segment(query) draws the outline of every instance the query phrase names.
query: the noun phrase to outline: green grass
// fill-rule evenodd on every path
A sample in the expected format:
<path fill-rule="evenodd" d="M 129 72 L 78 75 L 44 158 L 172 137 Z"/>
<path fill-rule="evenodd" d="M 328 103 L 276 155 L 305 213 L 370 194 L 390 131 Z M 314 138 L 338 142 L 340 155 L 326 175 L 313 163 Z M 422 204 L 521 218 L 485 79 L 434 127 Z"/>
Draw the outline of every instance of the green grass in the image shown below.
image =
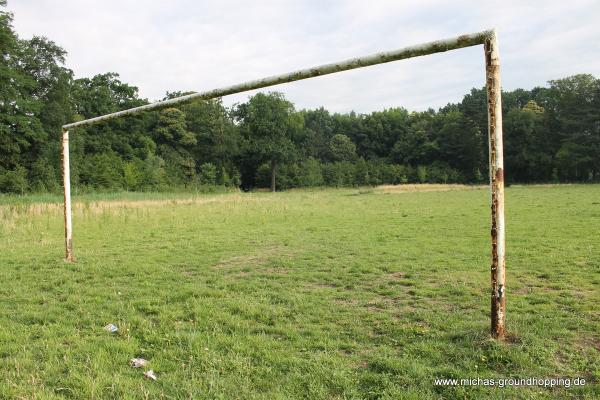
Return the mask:
<path fill-rule="evenodd" d="M 489 340 L 489 194 L 487 190 L 395 193 L 353 189 L 194 196 L 154 202 L 96 203 L 102 196 L 80 200 L 74 211 L 75 264 L 63 263 L 63 223 L 60 205 L 40 203 L 32 199 L 2 198 L 0 219 L 0 398 L 44 398 L 345 399 L 514 399 L 599 398 L 600 367 L 600 186 L 522 186 L 507 188 L 507 343 Z M 584 377 L 588 385 L 568 388 L 518 387 L 503 388 L 434 386 L 434 377 L 475 378 Z M 146 357 L 159 380 L 144 379 L 143 372 L 127 365 L 131 357 Z M 102 330 L 109 322 L 120 326 L 116 335 Z M 143 194 L 128 199 L 144 200 Z"/>

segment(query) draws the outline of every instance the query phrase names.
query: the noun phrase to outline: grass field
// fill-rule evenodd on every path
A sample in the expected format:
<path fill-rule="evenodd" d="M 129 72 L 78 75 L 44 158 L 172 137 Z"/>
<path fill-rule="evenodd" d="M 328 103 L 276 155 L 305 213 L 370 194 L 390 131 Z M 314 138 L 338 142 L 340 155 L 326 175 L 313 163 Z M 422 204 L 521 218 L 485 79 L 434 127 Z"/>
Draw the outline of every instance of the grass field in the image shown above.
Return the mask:
<path fill-rule="evenodd" d="M 51 197 L 0 198 L 0 398 L 47 398 L 342 399 L 515 399 L 600 398 L 600 186 L 515 186 L 507 189 L 507 342 L 489 340 L 489 194 L 487 188 L 411 188 L 351 189 L 239 194 L 91 196 L 76 198 L 74 221 L 75 264 L 63 263 L 63 220 L 60 199 Z M 586 386 L 565 388 L 523 387 L 435 386 L 434 378 L 585 378 Z M 131 357 L 147 358 L 158 379 L 152 382 L 127 363 Z M 107 323 L 117 324 L 119 332 L 112 334 L 102 330 Z"/>

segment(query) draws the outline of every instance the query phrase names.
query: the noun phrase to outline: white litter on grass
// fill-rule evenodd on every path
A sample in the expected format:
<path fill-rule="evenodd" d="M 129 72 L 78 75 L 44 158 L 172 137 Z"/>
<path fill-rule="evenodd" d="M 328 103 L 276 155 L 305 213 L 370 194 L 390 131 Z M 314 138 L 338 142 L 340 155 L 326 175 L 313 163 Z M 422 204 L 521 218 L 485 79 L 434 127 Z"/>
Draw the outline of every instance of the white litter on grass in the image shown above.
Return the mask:
<path fill-rule="evenodd" d="M 111 323 L 111 324 L 106 325 L 104 328 L 107 332 L 114 333 L 118 331 L 118 327 L 115 325 Z"/>
<path fill-rule="evenodd" d="M 144 376 L 149 379 L 151 379 L 155 381 L 157 380 L 157 378 L 153 370 L 148 370 L 148 371 L 144 373 Z"/>
<path fill-rule="evenodd" d="M 139 368 L 144 367 L 148 365 L 148 361 L 142 358 L 132 358 L 130 361 L 130 365 L 135 368 Z"/>

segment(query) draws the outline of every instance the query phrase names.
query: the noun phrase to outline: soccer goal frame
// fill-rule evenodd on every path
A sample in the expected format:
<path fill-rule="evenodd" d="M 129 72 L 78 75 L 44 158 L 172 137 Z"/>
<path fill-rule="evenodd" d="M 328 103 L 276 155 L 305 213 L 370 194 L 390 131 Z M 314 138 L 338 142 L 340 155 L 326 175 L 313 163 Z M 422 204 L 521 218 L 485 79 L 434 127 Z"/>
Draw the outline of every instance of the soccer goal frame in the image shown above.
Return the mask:
<path fill-rule="evenodd" d="M 68 124 L 62 126 L 62 164 L 64 196 L 65 256 L 66 262 L 74 262 L 73 243 L 69 149 L 69 129 L 86 126 L 120 117 L 163 108 L 201 99 L 205 100 L 291 82 L 379 64 L 474 46 L 483 45 L 484 50 L 487 96 L 490 186 L 491 196 L 491 240 L 492 244 L 491 271 L 491 335 L 496 338 L 503 338 L 505 333 L 505 233 L 504 210 L 504 174 L 500 68 L 497 35 L 495 29 L 435 41 L 375 54 L 309 68 L 203 92 L 199 92 Z"/>

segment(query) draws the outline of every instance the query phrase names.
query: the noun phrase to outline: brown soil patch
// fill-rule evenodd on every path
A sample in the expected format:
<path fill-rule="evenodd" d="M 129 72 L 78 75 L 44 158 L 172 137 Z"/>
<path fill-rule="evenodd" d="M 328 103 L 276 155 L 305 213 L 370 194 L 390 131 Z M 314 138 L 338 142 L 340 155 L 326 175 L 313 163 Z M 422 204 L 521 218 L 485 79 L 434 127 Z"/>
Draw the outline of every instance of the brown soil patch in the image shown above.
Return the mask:
<path fill-rule="evenodd" d="M 290 271 L 288 269 L 280 268 L 268 268 L 264 269 L 261 269 L 260 272 L 270 274 L 281 275 L 285 275 L 289 274 Z"/>
<path fill-rule="evenodd" d="M 586 348 L 592 348 L 600 352 L 600 338 L 596 337 L 587 337 L 589 338 L 584 338 L 580 339 L 577 343 L 578 346 L 585 349 Z"/>
<path fill-rule="evenodd" d="M 388 282 L 408 282 L 406 273 L 401 271 L 395 271 L 397 272 L 387 273 L 375 278 L 370 284 L 371 286 L 375 286 L 387 283 Z"/>
<path fill-rule="evenodd" d="M 511 332 L 507 332 L 506 334 L 505 332 L 504 342 L 508 343 L 509 344 L 518 344 L 522 343 L 522 340 L 515 334 Z"/>
<path fill-rule="evenodd" d="M 364 305 L 366 309 L 372 312 L 380 312 L 386 310 L 392 309 L 396 307 L 396 302 L 392 298 L 384 297 L 380 297 L 373 299 Z"/>
<path fill-rule="evenodd" d="M 386 277 L 390 280 L 398 280 L 402 279 L 406 277 L 406 273 L 399 271 L 397 272 L 391 273 L 386 275 Z"/>
<path fill-rule="evenodd" d="M 527 286 L 516 289 L 513 289 L 512 288 L 511 293 L 519 295 L 526 295 L 530 293 L 531 291 L 532 290 L 528 287 Z"/>
<path fill-rule="evenodd" d="M 250 266 L 257 266 L 266 264 L 268 261 L 268 257 L 253 255 L 248 255 L 238 256 L 222 261 L 212 266 L 214 268 L 230 268 Z"/>
<path fill-rule="evenodd" d="M 254 273 L 259 273 L 277 275 L 284 275 L 290 273 L 289 269 L 273 267 L 261 268 L 272 261 L 284 258 L 291 257 L 294 253 L 290 248 L 278 246 L 259 249 L 252 253 L 233 257 L 221 261 L 211 266 L 211 268 L 235 271 L 237 276 L 245 276 Z M 251 271 L 243 270 L 251 267 Z"/>

